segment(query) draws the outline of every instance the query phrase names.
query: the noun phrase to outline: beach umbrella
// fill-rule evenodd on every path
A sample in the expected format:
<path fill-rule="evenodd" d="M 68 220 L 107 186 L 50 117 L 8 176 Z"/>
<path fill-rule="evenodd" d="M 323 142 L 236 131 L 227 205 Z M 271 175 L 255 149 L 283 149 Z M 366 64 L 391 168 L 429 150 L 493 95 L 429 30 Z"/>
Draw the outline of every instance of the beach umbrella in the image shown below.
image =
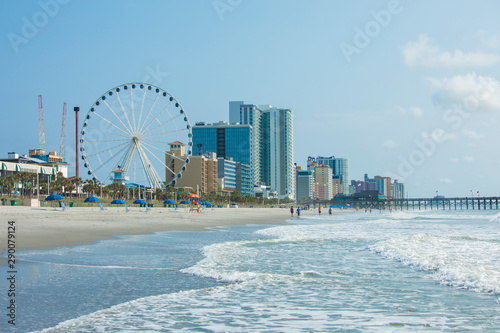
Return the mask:
<path fill-rule="evenodd" d="M 144 200 L 140 199 L 136 200 L 132 203 L 134 204 L 138 204 L 145 205 L 148 203 Z"/>
<path fill-rule="evenodd" d="M 184 200 L 179 203 L 181 204 L 191 204 L 189 201 L 185 200 Z"/>
<path fill-rule="evenodd" d="M 116 199 L 112 201 L 111 204 L 124 204 L 126 203 L 122 200 Z"/>
<path fill-rule="evenodd" d="M 163 203 L 166 204 L 175 204 L 175 202 L 174 201 L 169 199 L 169 200 L 164 201 Z"/>
<path fill-rule="evenodd" d="M 211 206 L 213 205 L 209 202 L 204 202 L 203 205 L 207 206 Z"/>
<path fill-rule="evenodd" d="M 101 201 L 98 199 L 100 198 L 95 197 L 91 196 L 93 197 L 88 197 L 83 201 L 86 203 L 92 203 Z"/>
<path fill-rule="evenodd" d="M 195 199 L 200 198 L 200 196 L 195 194 L 191 194 L 186 197 L 189 199 Z"/>
<path fill-rule="evenodd" d="M 20 191 L 19 191 L 15 190 L 17 191 L 12 191 L 12 194 L 20 194 Z"/>
<path fill-rule="evenodd" d="M 45 199 L 45 201 L 64 200 L 64 197 L 60 195 L 56 194 L 53 194 L 48 196 Z"/>

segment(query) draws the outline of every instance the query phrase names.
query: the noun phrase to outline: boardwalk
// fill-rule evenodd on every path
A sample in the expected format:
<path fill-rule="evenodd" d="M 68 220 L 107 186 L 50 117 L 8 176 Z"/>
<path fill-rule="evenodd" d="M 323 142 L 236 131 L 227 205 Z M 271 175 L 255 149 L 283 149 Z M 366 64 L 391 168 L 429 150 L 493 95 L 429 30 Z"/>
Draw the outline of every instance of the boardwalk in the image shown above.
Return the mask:
<path fill-rule="evenodd" d="M 386 209 L 409 210 L 425 210 L 429 209 L 454 210 L 486 210 L 499 209 L 499 205 L 500 197 L 478 197 L 474 198 L 470 197 L 442 198 L 419 198 L 397 199 L 360 198 L 343 197 L 341 198 L 336 198 L 330 201 L 312 201 L 307 203 L 311 205 L 330 206 L 350 207 L 366 209 Z"/>

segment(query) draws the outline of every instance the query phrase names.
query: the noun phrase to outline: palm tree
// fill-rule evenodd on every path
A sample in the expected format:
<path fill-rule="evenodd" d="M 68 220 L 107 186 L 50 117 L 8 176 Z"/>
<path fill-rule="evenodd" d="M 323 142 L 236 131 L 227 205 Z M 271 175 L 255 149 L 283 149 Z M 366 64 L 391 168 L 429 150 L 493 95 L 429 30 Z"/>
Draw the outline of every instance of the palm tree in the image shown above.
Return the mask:
<path fill-rule="evenodd" d="M 90 193 L 92 193 L 92 196 L 95 196 L 95 192 L 100 193 L 100 186 L 93 180 L 86 180 L 83 186 L 83 192 L 90 196 Z"/>
<path fill-rule="evenodd" d="M 76 177 L 78 178 L 73 178 L 71 182 L 74 187 L 73 191 L 74 190 L 77 189 L 82 185 L 83 181 L 80 177 Z M 80 196 L 80 194 L 77 190 L 77 196 Z"/>
<path fill-rule="evenodd" d="M 13 173 L 12 175 L 8 175 L 8 176 L 4 178 L 4 182 L 2 185 L 2 191 L 5 187 L 5 189 L 10 198 L 11 195 L 12 197 L 12 192 L 15 187 L 16 182 L 16 178 Z"/>
<path fill-rule="evenodd" d="M 21 193 L 22 197 L 26 195 L 26 189 L 28 188 L 28 184 L 31 179 L 32 181 L 32 174 L 31 174 L 27 172 L 24 171 L 17 173 L 18 178 L 22 188 Z"/>

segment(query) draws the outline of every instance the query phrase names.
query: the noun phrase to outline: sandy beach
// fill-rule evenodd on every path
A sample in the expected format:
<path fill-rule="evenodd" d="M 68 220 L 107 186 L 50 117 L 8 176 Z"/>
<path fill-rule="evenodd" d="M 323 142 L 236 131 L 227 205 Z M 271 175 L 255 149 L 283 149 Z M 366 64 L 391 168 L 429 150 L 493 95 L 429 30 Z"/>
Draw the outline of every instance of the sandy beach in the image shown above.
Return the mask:
<path fill-rule="evenodd" d="M 128 213 L 124 207 L 110 207 L 102 211 L 97 207 L 82 208 L 78 207 L 69 208 L 64 211 L 60 208 L 50 208 L 12 207 L 0 207 L 0 212 L 3 222 L 0 231 L 1 251 L 7 251 L 7 221 L 15 221 L 15 242 L 16 250 L 27 249 L 41 249 L 92 243 L 104 239 L 110 239 L 114 235 L 126 235 L 145 234 L 164 231 L 202 231 L 212 227 L 234 225 L 259 224 L 272 224 L 281 223 L 290 218 L 289 208 L 229 208 L 205 209 L 200 213 L 193 213 L 184 208 L 177 209 L 169 208 L 154 208 L 147 212 L 142 208 L 131 207 Z M 317 210 L 303 211 L 302 215 L 317 215 Z"/>

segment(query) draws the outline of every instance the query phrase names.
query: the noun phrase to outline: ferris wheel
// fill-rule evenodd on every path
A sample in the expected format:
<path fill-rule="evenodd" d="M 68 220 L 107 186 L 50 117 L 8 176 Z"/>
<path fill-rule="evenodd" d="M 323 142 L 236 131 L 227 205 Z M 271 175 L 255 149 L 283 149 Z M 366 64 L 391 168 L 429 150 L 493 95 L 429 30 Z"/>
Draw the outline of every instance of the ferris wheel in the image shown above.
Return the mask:
<path fill-rule="evenodd" d="M 146 188 L 156 189 L 175 184 L 177 179 L 182 177 L 182 173 L 186 168 L 192 150 L 192 136 L 191 127 L 186 113 L 178 101 L 171 95 L 162 89 L 153 85 L 144 83 L 128 83 L 113 88 L 107 91 L 96 100 L 86 115 L 81 132 L 81 148 L 82 158 L 89 177 L 102 185 L 111 183 L 118 172 L 123 182 Z M 185 144 L 185 154 L 178 156 L 169 152 L 169 144 L 173 142 Z M 170 163 L 166 164 L 167 155 L 172 159 L 176 160 L 175 167 Z"/>

